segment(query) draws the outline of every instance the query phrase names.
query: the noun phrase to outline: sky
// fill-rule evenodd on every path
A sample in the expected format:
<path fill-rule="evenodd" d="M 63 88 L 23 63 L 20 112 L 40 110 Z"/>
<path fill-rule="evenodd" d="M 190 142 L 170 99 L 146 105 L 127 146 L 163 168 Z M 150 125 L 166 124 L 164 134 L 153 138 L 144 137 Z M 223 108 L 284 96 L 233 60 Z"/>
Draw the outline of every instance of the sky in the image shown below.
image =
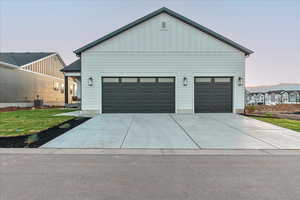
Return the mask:
<path fill-rule="evenodd" d="M 175 11 L 220 34 L 256 52 L 246 59 L 246 86 L 268 85 L 282 83 L 300 83 L 300 0 L 105 0 L 0 0 L 0 52 L 20 52 L 49 51 L 58 52 L 67 64 L 77 59 L 73 51 L 147 14 L 164 6 Z"/>

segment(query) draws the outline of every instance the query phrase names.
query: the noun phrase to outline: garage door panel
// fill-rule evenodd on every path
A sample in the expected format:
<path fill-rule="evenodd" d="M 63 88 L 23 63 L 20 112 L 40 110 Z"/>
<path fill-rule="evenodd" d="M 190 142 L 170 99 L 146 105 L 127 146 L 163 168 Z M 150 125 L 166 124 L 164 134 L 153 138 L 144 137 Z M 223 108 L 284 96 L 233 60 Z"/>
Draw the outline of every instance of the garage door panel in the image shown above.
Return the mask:
<path fill-rule="evenodd" d="M 196 77 L 195 80 L 194 85 L 194 93 L 195 111 L 196 113 L 203 112 L 232 112 L 232 78 L 228 77 Z"/>
<path fill-rule="evenodd" d="M 126 77 L 119 78 L 115 77 L 111 80 L 120 80 L 116 83 L 113 83 L 102 81 L 102 112 L 105 113 L 171 113 L 175 112 L 175 78 L 166 77 L 166 78 L 151 77 L 125 78 Z M 103 79 L 110 80 L 105 78 Z"/>

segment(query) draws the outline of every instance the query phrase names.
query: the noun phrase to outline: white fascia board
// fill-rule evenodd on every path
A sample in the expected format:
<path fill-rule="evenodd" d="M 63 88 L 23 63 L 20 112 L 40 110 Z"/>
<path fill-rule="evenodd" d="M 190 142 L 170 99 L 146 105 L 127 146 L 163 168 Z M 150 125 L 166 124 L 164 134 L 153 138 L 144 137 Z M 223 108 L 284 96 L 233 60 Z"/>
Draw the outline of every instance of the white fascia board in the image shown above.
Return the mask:
<path fill-rule="evenodd" d="M 4 62 L 0 61 L 0 65 L 2 65 L 6 67 L 19 69 L 19 67 L 15 65 Z"/>
<path fill-rule="evenodd" d="M 80 77 L 81 75 L 81 73 L 77 72 L 78 73 L 74 72 L 64 72 L 64 75 L 67 76 L 71 76 Z"/>
<path fill-rule="evenodd" d="M 64 79 L 49 75 L 40 73 L 38 72 L 30 71 L 32 70 L 21 69 L 22 71 L 31 73 L 36 74 L 43 76 L 44 76 L 52 78 L 59 80 L 64 80 Z"/>

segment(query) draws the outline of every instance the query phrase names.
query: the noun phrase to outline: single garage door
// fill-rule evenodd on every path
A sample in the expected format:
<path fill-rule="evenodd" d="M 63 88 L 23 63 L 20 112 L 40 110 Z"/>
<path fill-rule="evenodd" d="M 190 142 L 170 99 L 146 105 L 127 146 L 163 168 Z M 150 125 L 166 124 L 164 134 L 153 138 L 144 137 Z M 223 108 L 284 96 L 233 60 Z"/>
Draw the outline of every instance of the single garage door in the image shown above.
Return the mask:
<path fill-rule="evenodd" d="M 232 84 L 232 77 L 195 77 L 194 84 L 194 104 L 196 113 L 223 113 L 232 112 L 232 98 L 233 94 L 232 93 L 233 89 Z"/>
<path fill-rule="evenodd" d="M 175 113 L 175 77 L 103 77 L 102 80 L 102 112 L 105 113 Z"/>

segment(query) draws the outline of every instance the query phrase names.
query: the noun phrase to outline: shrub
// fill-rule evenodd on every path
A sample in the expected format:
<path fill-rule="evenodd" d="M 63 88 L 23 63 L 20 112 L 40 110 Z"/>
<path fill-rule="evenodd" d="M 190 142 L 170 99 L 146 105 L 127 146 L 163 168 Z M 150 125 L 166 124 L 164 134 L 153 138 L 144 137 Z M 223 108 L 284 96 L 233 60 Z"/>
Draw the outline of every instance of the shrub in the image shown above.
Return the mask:
<path fill-rule="evenodd" d="M 66 123 L 61 125 L 60 124 L 59 128 L 64 129 L 70 128 L 72 126 L 68 123 Z"/>
<path fill-rule="evenodd" d="M 28 136 L 24 143 L 27 144 L 28 147 L 29 145 L 34 143 L 35 142 L 39 140 L 39 138 L 37 134 L 33 134 L 33 135 Z"/>
<path fill-rule="evenodd" d="M 252 105 L 249 105 L 245 107 L 245 112 L 248 113 L 254 113 L 256 109 L 256 106 Z"/>

